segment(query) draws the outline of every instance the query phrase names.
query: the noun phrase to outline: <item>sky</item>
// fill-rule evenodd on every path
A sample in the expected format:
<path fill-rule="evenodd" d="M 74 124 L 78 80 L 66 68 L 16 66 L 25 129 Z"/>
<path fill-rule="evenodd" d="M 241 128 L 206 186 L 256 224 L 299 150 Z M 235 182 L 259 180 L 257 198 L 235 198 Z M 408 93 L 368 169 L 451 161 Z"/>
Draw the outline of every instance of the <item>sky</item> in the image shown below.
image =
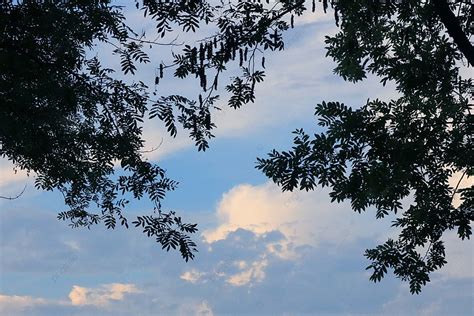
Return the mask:
<path fill-rule="evenodd" d="M 437 272 L 419 295 L 410 295 L 408 284 L 389 275 L 379 283 L 369 281 L 368 261 L 363 255 L 365 249 L 372 248 L 398 233 L 391 226 L 390 218 L 377 221 L 372 210 L 359 214 L 352 211 L 348 203 L 331 204 L 327 190 L 284 193 L 255 168 L 256 157 L 262 157 L 272 149 L 287 149 L 291 144 L 291 131 L 303 127 L 309 132 L 319 131 L 313 114 L 315 105 L 322 101 L 340 101 L 354 107 L 364 104 L 368 98 L 386 99 L 396 95 L 392 86 L 382 87 L 377 78 L 370 78 L 358 84 L 347 83 L 331 73 L 335 65 L 325 56 L 324 35 L 336 33 L 331 14 L 316 13 L 297 18 L 295 28 L 285 35 L 286 47 L 284 52 L 266 53 L 267 76 L 264 83 L 257 87 L 257 101 L 238 110 L 228 109 L 215 113 L 217 129 L 208 151 L 199 153 L 183 131 L 174 139 L 167 136 L 159 121 L 145 122 L 146 147 L 160 147 L 147 157 L 167 170 L 168 176 L 180 182 L 178 189 L 167 196 L 163 203 L 165 210 L 175 210 L 185 221 L 198 223 L 199 232 L 194 236 L 199 250 L 195 260 L 185 263 L 177 252 L 166 252 L 152 239 L 133 228 L 108 230 L 101 225 L 86 229 L 72 229 L 56 219 L 56 213 L 66 209 L 60 193 L 39 191 L 34 188 L 34 175 L 26 176 L 21 170 L 15 173 L 7 160 L 0 161 L 0 196 L 14 196 L 26 186 L 24 194 L 14 201 L 0 200 L 0 315 L 471 315 L 474 309 L 473 241 L 460 241 L 452 231 L 445 236 L 448 264 Z M 159 93 L 195 93 L 198 83 L 190 81 L 179 81 L 170 77 L 157 87 Z M 150 31 L 152 24 L 131 9 L 127 13 L 129 23 Z M 142 201 L 133 203 L 127 211 L 130 217 L 150 212 L 151 206 Z M 154 81 L 154 67 L 139 67 L 138 78 L 146 82 Z M 158 63 L 170 53 L 161 51 L 152 56 L 153 63 Z M 96 53 L 106 57 L 108 48 L 99 46 Z M 104 58 L 113 67 L 118 68 L 118 61 Z M 193 40 L 190 34 L 181 34 L 182 40 Z"/>

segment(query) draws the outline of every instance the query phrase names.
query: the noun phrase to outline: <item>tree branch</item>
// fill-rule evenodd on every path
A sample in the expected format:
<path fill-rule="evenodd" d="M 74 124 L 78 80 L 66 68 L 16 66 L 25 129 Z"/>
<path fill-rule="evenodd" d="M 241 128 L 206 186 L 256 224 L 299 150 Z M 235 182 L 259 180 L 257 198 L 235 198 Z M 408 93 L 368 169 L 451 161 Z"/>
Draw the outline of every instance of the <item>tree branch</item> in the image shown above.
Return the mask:
<path fill-rule="evenodd" d="M 471 65 L 474 66 L 474 49 L 466 35 L 459 24 L 456 17 L 449 7 L 449 6 L 446 0 L 433 0 L 432 2 L 434 5 L 435 10 L 441 21 L 446 28 L 448 33 L 452 38 L 454 42 L 462 53 L 466 58 Z"/>
<path fill-rule="evenodd" d="M 25 185 L 21 192 L 15 196 L 13 197 L 4 196 L 0 196 L 0 199 L 13 200 L 17 199 L 24 193 L 27 186 L 26 183 Z"/>

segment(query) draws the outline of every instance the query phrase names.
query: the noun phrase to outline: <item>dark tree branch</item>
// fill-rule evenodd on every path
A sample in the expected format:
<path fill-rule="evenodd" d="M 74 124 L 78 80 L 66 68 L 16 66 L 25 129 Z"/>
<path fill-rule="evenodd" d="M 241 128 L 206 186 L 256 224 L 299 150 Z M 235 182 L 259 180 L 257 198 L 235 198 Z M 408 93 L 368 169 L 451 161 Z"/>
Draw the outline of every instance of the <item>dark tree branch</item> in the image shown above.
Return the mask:
<path fill-rule="evenodd" d="M 0 196 L 0 199 L 13 200 L 17 199 L 24 193 L 27 186 L 26 183 L 25 185 L 21 192 L 15 196 L 13 197 L 4 196 Z"/>
<path fill-rule="evenodd" d="M 448 33 L 452 38 L 455 43 L 471 65 L 474 66 L 474 49 L 466 35 L 459 24 L 456 17 L 449 7 L 447 0 L 433 0 L 434 7 L 437 14 L 442 22 L 446 28 Z"/>

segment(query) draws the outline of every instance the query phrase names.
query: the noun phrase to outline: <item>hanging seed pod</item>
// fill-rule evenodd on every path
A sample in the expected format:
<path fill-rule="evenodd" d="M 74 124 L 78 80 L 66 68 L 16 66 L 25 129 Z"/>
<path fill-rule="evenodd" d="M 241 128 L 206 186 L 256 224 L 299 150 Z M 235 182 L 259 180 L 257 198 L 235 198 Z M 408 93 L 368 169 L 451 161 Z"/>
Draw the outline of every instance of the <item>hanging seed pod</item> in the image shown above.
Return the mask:
<path fill-rule="evenodd" d="M 199 96 L 199 103 L 202 108 L 203 102 L 202 96 L 200 93 Z"/>
<path fill-rule="evenodd" d="M 200 80 L 200 85 L 203 90 L 206 91 L 207 81 L 205 73 L 204 68 L 199 68 L 198 71 L 199 76 Z"/>
<path fill-rule="evenodd" d="M 275 48 L 277 47 L 278 43 L 277 38 L 278 40 L 278 33 L 276 29 L 275 28 L 274 35 L 274 44 Z"/>
<path fill-rule="evenodd" d="M 196 65 L 197 63 L 197 49 L 194 47 L 191 51 L 191 57 L 190 55 L 191 60 L 190 61 L 192 66 Z"/>
<path fill-rule="evenodd" d="M 233 38 L 231 37 L 230 36 L 227 43 L 227 47 L 229 58 L 229 59 L 233 59 L 233 49 L 234 47 L 233 42 Z"/>
<path fill-rule="evenodd" d="M 212 43 L 208 43 L 207 46 L 207 58 L 208 60 L 212 59 L 213 51 L 213 47 Z"/>
<path fill-rule="evenodd" d="M 160 78 L 157 76 L 155 78 L 155 85 L 158 85 L 159 83 Z"/>
<path fill-rule="evenodd" d="M 234 34 L 234 45 L 236 50 L 238 49 L 240 41 L 240 36 L 236 31 Z"/>
<path fill-rule="evenodd" d="M 163 72 L 164 68 L 163 64 L 160 64 L 159 72 L 160 76 L 160 78 L 163 78 Z"/>
<path fill-rule="evenodd" d="M 217 39 L 218 38 L 214 37 L 214 48 L 217 48 Z"/>
<path fill-rule="evenodd" d="M 315 5 L 316 7 L 315 3 L 315 0 L 312 0 L 312 11 L 314 14 L 315 10 Z"/>
<path fill-rule="evenodd" d="M 199 49 L 199 58 L 201 65 L 203 64 L 205 57 L 205 52 L 203 44 L 201 42 Z"/>
<path fill-rule="evenodd" d="M 240 47 L 239 52 L 239 66 L 242 67 L 243 63 L 243 51 Z"/>
<path fill-rule="evenodd" d="M 230 60 L 232 56 L 231 55 L 231 51 L 228 49 L 227 48 L 224 52 L 224 58 L 226 61 Z"/>
<path fill-rule="evenodd" d="M 214 83 L 213 81 L 214 87 L 214 89 L 217 90 L 218 86 L 218 76 L 215 76 Z"/>
<path fill-rule="evenodd" d="M 261 62 L 262 67 L 265 69 L 265 58 L 263 55 Z"/>
<path fill-rule="evenodd" d="M 245 47 L 244 56 L 244 60 L 247 61 L 248 60 L 247 56 L 248 58 L 248 47 Z"/>
<path fill-rule="evenodd" d="M 292 13 L 290 20 L 290 24 L 291 28 L 294 28 L 294 16 Z"/>

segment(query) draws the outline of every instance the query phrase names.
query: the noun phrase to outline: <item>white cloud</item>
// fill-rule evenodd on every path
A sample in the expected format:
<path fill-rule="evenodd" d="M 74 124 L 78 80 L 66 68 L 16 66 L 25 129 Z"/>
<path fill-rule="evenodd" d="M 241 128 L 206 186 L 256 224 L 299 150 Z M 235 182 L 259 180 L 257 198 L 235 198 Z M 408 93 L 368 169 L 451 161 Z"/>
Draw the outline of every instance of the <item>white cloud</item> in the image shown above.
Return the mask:
<path fill-rule="evenodd" d="M 205 273 L 199 271 L 195 269 L 191 269 L 190 271 L 186 271 L 182 274 L 180 276 L 181 279 L 194 284 L 198 282 L 204 275 Z"/>
<path fill-rule="evenodd" d="M 246 184 L 237 186 L 224 194 L 217 207 L 217 227 L 204 231 L 203 235 L 208 244 L 226 238 L 227 234 L 240 228 L 252 231 L 257 234 L 263 234 L 278 230 L 283 233 L 288 241 L 300 245 L 308 244 L 316 246 L 322 243 L 338 245 L 366 237 L 375 237 L 384 231 L 382 221 L 375 223 L 372 214 L 353 214 L 348 203 L 331 203 L 327 190 L 318 189 L 313 192 L 281 192 L 281 188 L 270 182 L 254 186 Z M 273 244 L 269 243 L 268 248 L 276 252 L 285 250 L 285 243 Z"/>
<path fill-rule="evenodd" d="M 0 294 L 0 314 L 5 315 L 23 315 L 23 313 L 28 313 L 41 307 L 53 308 L 58 307 L 85 306 L 93 306 L 97 308 L 102 308 L 107 306 L 113 301 L 123 301 L 125 294 L 136 293 L 141 293 L 134 284 L 111 283 L 102 285 L 97 288 L 87 288 L 75 285 L 69 293 L 69 300 L 48 300 L 40 297 L 9 295 L 4 295 Z"/>
<path fill-rule="evenodd" d="M 300 261 L 305 245 L 316 247 L 329 244 L 336 252 L 338 248 L 358 241 L 363 238 L 376 239 L 386 234 L 382 220 L 376 222 L 373 214 L 354 214 L 348 203 L 331 203 L 327 190 L 318 189 L 313 192 L 282 192 L 281 188 L 270 182 L 260 185 L 253 185 L 245 184 L 236 186 L 223 195 L 217 206 L 215 227 L 209 229 L 203 232 L 203 238 L 210 246 L 212 252 L 219 252 L 223 244 L 232 244 L 234 249 L 239 249 L 238 245 L 256 242 L 247 232 L 253 233 L 260 243 L 260 247 L 256 249 L 250 258 L 226 258 L 224 265 L 236 267 L 238 271 L 224 269 L 218 277 L 216 273 L 207 272 L 213 270 L 219 270 L 216 266 L 212 268 L 199 273 L 199 277 L 223 279 L 232 286 L 250 286 L 265 281 L 266 271 L 273 261 L 284 260 Z M 186 278 L 193 280 L 197 279 L 197 274 L 186 274 Z M 214 249 L 214 245 L 219 245 L 218 250 Z"/>
<path fill-rule="evenodd" d="M 88 289 L 78 286 L 73 286 L 73 288 L 69 294 L 69 298 L 73 306 L 74 305 L 86 305 L 87 303 L 87 295 Z"/>
<path fill-rule="evenodd" d="M 264 259 L 254 261 L 247 269 L 247 264 L 243 261 L 239 261 L 238 264 L 239 269 L 244 270 L 240 272 L 229 276 L 226 281 L 230 284 L 236 286 L 252 285 L 254 281 L 255 282 L 262 282 L 265 277 L 265 269 L 268 264 L 268 260 Z"/>
<path fill-rule="evenodd" d="M 266 52 L 267 65 L 265 82 L 256 86 L 257 103 L 245 105 L 242 109 L 234 110 L 229 108 L 226 103 L 227 93 L 224 88 L 226 79 L 236 75 L 237 64 L 229 65 L 229 71 L 223 74 L 219 92 L 221 99 L 218 105 L 223 111 L 216 111 L 213 119 L 217 126 L 214 134 L 219 138 L 241 137 L 263 129 L 274 128 L 284 122 L 301 120 L 313 116 L 314 105 L 323 100 L 349 100 L 357 107 L 368 98 L 382 98 L 393 95 L 394 90 L 388 86 L 380 90 L 379 80 L 371 76 L 359 84 L 348 83 L 333 74 L 334 65 L 330 59 L 325 57 L 324 35 L 336 33 L 337 29 L 333 22 L 333 15 L 331 9 L 326 15 L 322 11 L 322 6 L 318 2 L 316 13 L 307 12 L 301 17 L 295 17 L 296 28 L 285 33 L 286 47 L 283 52 Z M 194 146 L 193 141 L 189 139 L 187 132 L 180 130 L 176 138 L 171 138 L 160 120 L 145 120 L 143 135 L 145 142 L 145 150 L 153 150 L 144 155 L 151 160 L 158 160 L 180 151 Z M 195 99 L 199 93 L 199 86 L 196 80 L 178 80 L 169 72 L 157 88 L 158 96 L 181 94 Z M 158 64 L 171 56 L 171 47 L 154 47 L 151 55 L 152 63 L 145 65 L 139 65 L 139 70 L 134 78 L 150 84 L 154 79 L 156 69 L 149 65 Z M 137 29 L 145 29 L 150 39 L 154 39 L 154 22 L 149 18 L 144 20 L 143 13 L 133 8 L 126 13 L 128 22 Z M 174 32 L 170 37 L 180 36 L 178 42 L 183 41 L 194 42 L 196 38 L 206 37 L 215 31 L 206 26 L 197 33 Z M 116 69 L 120 68 L 118 57 L 110 58 L 113 48 L 109 45 L 102 45 L 98 50 L 106 66 Z M 13 178 L 9 175 L 0 178 L 0 185 L 10 183 Z M 307 7 L 311 8 L 311 3 L 307 0 Z"/>
<path fill-rule="evenodd" d="M 230 77 L 239 74 L 237 64 L 228 65 L 229 70 L 222 75 L 218 93 L 222 97 L 217 104 L 222 110 L 213 112 L 213 120 L 218 126 L 214 133 L 218 139 L 241 137 L 263 130 L 274 128 L 288 122 L 299 122 L 313 116 L 315 104 L 324 100 L 336 100 L 349 103 L 353 106 L 359 106 L 366 102 L 368 97 L 385 99 L 395 95 L 395 89 L 389 84 L 382 89 L 378 78 L 370 76 L 362 82 L 355 84 L 347 82 L 333 74 L 334 64 L 326 55 L 324 36 L 336 33 L 337 29 L 333 21 L 332 10 L 326 14 L 322 13 L 321 4 L 317 4 L 317 13 L 306 12 L 302 17 L 295 17 L 296 27 L 285 33 L 286 48 L 281 52 L 265 52 L 267 68 L 265 81 L 256 87 L 256 103 L 247 104 L 237 111 L 226 106 L 229 95 L 224 88 Z M 161 159 L 173 153 L 192 147 L 193 143 L 188 137 L 188 133 L 179 130 L 176 138 L 171 138 L 161 122 L 157 119 L 145 122 L 144 135 L 147 150 L 154 148 L 161 144 L 157 150 L 146 154 L 149 159 L 156 160 Z M 199 87 L 196 81 L 189 79 L 179 81 L 168 73 L 158 87 L 158 95 L 181 94 L 195 99 L 199 93 Z M 136 76 L 141 80 L 149 83 L 154 77 L 154 67 L 145 66 Z M 193 42 L 196 38 L 205 37 L 214 31 L 206 27 L 191 37 L 187 34 L 179 34 L 181 39 Z M 164 59 L 171 54 L 165 49 L 154 55 Z M 134 18 L 140 26 L 142 18 L 134 13 Z M 153 34 L 153 29 L 149 29 L 150 34 Z M 156 63 L 161 62 L 157 58 Z"/>
<path fill-rule="evenodd" d="M 71 302 L 71 304 L 76 306 L 85 305 L 103 306 L 107 305 L 112 301 L 119 301 L 123 300 L 125 294 L 136 293 L 140 292 L 134 284 L 128 284 L 115 283 L 111 284 L 105 284 L 98 288 L 87 288 L 75 285 L 73 287 L 69 294 L 69 298 Z"/>
<path fill-rule="evenodd" d="M 216 226 L 203 232 L 203 238 L 212 248 L 217 241 L 238 242 L 240 237 L 232 233 L 242 229 L 263 237 L 273 232 L 282 232 L 284 239 L 260 241 L 266 248 L 259 250 L 258 256 L 250 265 L 248 261 L 225 262 L 232 264 L 241 271 L 234 273 L 223 274 L 229 284 L 238 286 L 247 285 L 263 280 L 269 262 L 261 259 L 268 255 L 272 255 L 284 260 L 295 260 L 301 257 L 300 246 L 309 245 L 316 248 L 322 245 L 328 245 L 335 250 L 349 244 L 355 244 L 365 239 L 373 240 L 374 243 L 383 242 L 389 237 L 395 237 L 399 232 L 390 226 L 390 220 L 375 220 L 375 215 L 370 209 L 364 213 L 360 214 L 352 212 L 349 203 L 331 203 L 327 190 L 317 190 L 313 192 L 281 192 L 280 188 L 270 182 L 260 185 L 251 185 L 245 184 L 236 186 L 223 195 L 217 206 L 216 213 Z M 444 236 L 448 263 L 434 274 L 444 279 L 464 279 L 474 278 L 474 253 L 469 240 L 463 241 L 453 232 L 449 232 Z"/>
<path fill-rule="evenodd" d="M 36 299 L 37 304 L 29 305 L 22 310 L 16 309 L 9 312 L 0 311 L 0 315 L 95 315 L 99 316 L 118 315 L 211 315 L 215 314 L 260 315 L 302 314 L 313 315 L 343 315 L 351 313 L 369 315 L 395 315 L 399 314 L 414 315 L 432 311 L 437 315 L 464 315 L 471 305 L 463 296 L 471 286 L 458 287 L 462 279 L 433 280 L 424 289 L 422 295 L 415 297 L 409 294 L 408 288 L 403 288 L 403 297 L 383 310 L 382 305 L 397 296 L 400 280 L 394 280 L 389 276 L 380 283 L 374 285 L 362 271 L 368 263 L 362 254 L 366 242 L 348 243 L 338 247 L 322 242 L 316 246 L 298 246 L 288 243 L 289 251 L 299 253 L 298 260 L 287 260 L 270 251 L 268 245 L 277 245 L 286 238 L 276 230 L 257 234 L 246 229 L 238 229 L 227 234 L 224 239 L 215 241 L 210 244 L 199 243 L 199 253 L 195 261 L 183 263 L 175 255 L 158 252 L 153 241 L 145 241 L 139 233 L 127 236 L 135 239 L 131 244 L 121 240 L 120 234 L 131 231 L 116 231 L 115 237 L 109 238 L 110 233 L 103 230 L 92 230 L 86 233 L 79 265 L 85 270 L 76 270 L 70 274 L 80 284 L 82 279 L 90 279 L 91 274 L 119 274 L 127 262 L 125 258 L 135 254 L 136 261 L 129 265 L 127 280 L 119 286 L 101 285 L 91 287 L 77 286 L 71 290 L 71 298 L 67 298 L 68 291 L 59 295 L 67 300 L 42 303 L 43 299 Z M 105 249 L 118 242 L 121 246 L 118 252 L 108 251 L 107 259 L 108 265 L 96 264 Z M 432 309 L 429 305 L 439 297 L 443 297 L 440 310 Z M 38 246 L 40 252 L 48 252 L 48 244 Z M 461 312 L 445 313 L 450 308 L 457 308 Z M 61 241 L 62 237 L 51 233 L 51 238 Z M 131 295 L 134 288 L 142 292 L 138 295 Z M 19 281 L 24 282 L 31 274 L 27 274 Z M 348 211 L 347 216 L 361 216 Z M 441 291 L 444 285 L 453 287 Z M 131 291 L 130 284 L 136 284 Z M 51 256 L 61 256 L 52 252 Z M 212 251 L 208 251 L 208 246 L 212 247 Z"/>
<path fill-rule="evenodd" d="M 15 295 L 11 296 L 7 295 L 0 295 L 0 313 L 6 315 L 10 313 L 23 311 L 39 305 L 43 305 L 47 304 L 47 300 L 40 298 L 36 298 L 29 296 L 19 296 Z"/>

